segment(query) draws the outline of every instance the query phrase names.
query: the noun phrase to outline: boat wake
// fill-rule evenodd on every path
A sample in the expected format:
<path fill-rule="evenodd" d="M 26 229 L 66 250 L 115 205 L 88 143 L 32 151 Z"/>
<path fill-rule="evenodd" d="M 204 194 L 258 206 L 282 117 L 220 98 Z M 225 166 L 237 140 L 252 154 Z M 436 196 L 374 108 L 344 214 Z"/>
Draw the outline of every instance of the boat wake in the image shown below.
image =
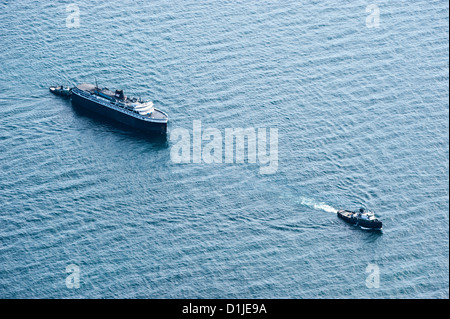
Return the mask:
<path fill-rule="evenodd" d="M 314 208 L 314 209 L 321 210 L 331 213 L 337 213 L 337 209 L 336 209 L 333 207 L 322 202 L 318 202 L 309 198 L 301 197 L 300 200 L 300 204 L 303 205 Z"/>

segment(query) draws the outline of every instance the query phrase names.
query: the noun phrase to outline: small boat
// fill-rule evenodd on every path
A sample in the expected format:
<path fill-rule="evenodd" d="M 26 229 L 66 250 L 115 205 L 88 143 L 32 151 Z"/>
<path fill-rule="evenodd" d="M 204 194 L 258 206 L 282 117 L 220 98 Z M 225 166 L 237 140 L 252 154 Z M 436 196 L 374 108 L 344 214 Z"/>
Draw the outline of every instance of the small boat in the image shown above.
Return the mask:
<path fill-rule="evenodd" d="M 360 226 L 360 227 L 369 229 L 378 230 L 382 230 L 382 222 L 375 217 L 373 212 L 365 211 L 362 207 L 358 212 L 354 212 L 346 210 L 337 210 L 337 216 L 347 222 L 356 226 Z"/>
<path fill-rule="evenodd" d="M 69 97 L 71 94 L 71 88 L 67 87 L 65 87 L 62 85 L 60 86 L 51 86 L 49 89 L 50 92 L 56 95 L 65 97 Z"/>

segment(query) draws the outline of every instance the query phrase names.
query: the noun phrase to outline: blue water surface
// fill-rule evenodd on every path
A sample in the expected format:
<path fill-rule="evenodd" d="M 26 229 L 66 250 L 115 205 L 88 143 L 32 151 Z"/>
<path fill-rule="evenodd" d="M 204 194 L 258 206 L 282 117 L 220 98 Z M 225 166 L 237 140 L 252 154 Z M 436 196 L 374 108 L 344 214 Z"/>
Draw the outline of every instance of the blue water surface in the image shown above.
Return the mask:
<path fill-rule="evenodd" d="M 71 4 L 65 1 L 42 2 L 4 0 L 0 7 L 0 298 L 449 298 L 449 5 L 447 1 L 351 1 L 165 0 L 112 2 L 79 0 Z M 192 132 L 193 120 L 200 120 L 203 128 L 268 128 L 278 129 L 278 168 L 274 174 L 261 174 L 259 163 L 175 163 L 172 159 L 170 133 L 181 127 Z M 122 88 L 129 94 L 153 100 L 156 107 L 170 114 L 169 134 L 166 139 L 155 139 L 82 112 L 63 99 L 48 93 L 49 85 L 95 83 L 108 88 Z M 362 207 L 372 208 L 385 225 L 382 232 L 364 231 L 338 220 L 336 210 Z M 66 267 L 73 264 L 79 267 L 80 288 L 68 288 Z M 366 8 L 371 3 L 379 8 L 379 26 L 373 26 Z M 370 281 L 369 264 L 379 269 L 379 284 Z M 75 24 L 73 7 L 79 8 L 79 26 Z"/>

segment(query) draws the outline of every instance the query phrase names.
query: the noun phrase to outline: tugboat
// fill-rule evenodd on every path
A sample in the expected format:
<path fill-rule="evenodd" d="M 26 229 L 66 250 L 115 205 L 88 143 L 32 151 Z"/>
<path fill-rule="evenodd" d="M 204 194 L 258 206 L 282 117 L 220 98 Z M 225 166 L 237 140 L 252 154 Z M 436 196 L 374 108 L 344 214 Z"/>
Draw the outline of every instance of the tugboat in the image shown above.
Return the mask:
<path fill-rule="evenodd" d="M 337 216 L 347 222 L 356 226 L 360 226 L 360 227 L 369 229 L 378 230 L 382 230 L 382 222 L 375 217 L 373 212 L 367 211 L 366 212 L 364 208 L 360 208 L 358 212 L 354 212 L 346 210 L 337 210 Z"/>
<path fill-rule="evenodd" d="M 70 97 L 71 93 L 71 89 L 69 87 L 65 87 L 62 85 L 60 86 L 51 86 L 49 89 L 50 92 L 56 95 L 66 97 Z"/>

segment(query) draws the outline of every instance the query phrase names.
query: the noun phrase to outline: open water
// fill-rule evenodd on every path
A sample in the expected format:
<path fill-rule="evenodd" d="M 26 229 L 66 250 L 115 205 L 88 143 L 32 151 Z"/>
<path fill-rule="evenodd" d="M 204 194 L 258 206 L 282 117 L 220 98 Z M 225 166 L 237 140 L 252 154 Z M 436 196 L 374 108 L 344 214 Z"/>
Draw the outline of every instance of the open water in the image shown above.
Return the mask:
<path fill-rule="evenodd" d="M 123 1 L 113 2 L 80 0 L 73 3 L 79 11 L 79 25 L 71 15 L 76 13 L 68 1 L 5 1 L 0 2 L 0 298 L 449 298 L 449 5 L 447 1 L 270 1 L 244 0 Z M 275 174 L 261 174 L 259 163 L 175 163 L 170 154 L 175 142 L 169 135 L 179 127 L 193 132 L 193 120 L 200 120 L 203 128 L 215 128 L 224 134 L 226 128 L 278 128 L 278 166 Z M 125 89 L 125 93 L 151 100 L 171 117 L 167 139 L 152 138 L 85 113 L 48 91 L 49 85 L 95 83 L 105 87 Z M 356 209 L 361 206 L 372 209 L 385 224 L 382 232 L 364 231 L 337 219 L 336 209 Z M 79 288 L 68 288 L 66 266 L 79 266 Z M 373 3 L 379 10 L 379 20 L 371 20 L 366 8 Z"/>

